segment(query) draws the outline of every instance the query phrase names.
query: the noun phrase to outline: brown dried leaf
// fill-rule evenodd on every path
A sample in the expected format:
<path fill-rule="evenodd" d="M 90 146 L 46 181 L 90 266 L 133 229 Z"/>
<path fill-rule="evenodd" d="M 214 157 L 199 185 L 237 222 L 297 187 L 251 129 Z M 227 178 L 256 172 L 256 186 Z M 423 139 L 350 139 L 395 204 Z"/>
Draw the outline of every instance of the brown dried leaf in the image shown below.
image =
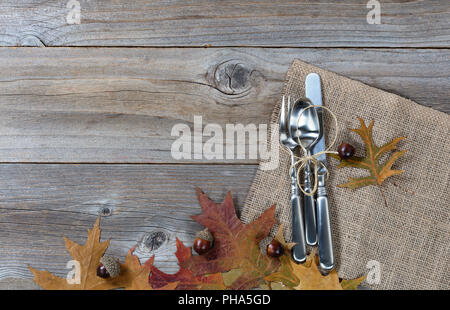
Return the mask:
<path fill-rule="evenodd" d="M 136 247 L 133 247 L 128 253 L 125 262 L 121 267 L 121 276 L 127 284 L 125 287 L 126 290 L 155 290 L 149 283 L 149 275 L 153 266 L 154 256 L 149 259 L 142 265 L 141 265 L 138 257 L 133 254 Z M 174 283 L 169 283 L 165 286 L 159 288 L 156 290 L 174 290 L 177 286 L 179 282 L 172 282 Z"/>
<path fill-rule="evenodd" d="M 275 239 L 284 247 L 285 251 L 289 251 L 294 247 L 296 243 L 292 242 L 286 242 L 284 238 L 284 229 L 283 224 L 280 224 L 277 233 L 274 238 Z"/>
<path fill-rule="evenodd" d="M 104 279 L 97 276 L 96 271 L 101 257 L 102 257 L 109 245 L 109 240 L 104 242 L 100 242 L 100 217 L 98 217 L 93 228 L 93 229 L 88 230 L 88 236 L 85 245 L 79 245 L 68 238 L 64 237 L 66 247 L 73 259 L 80 263 L 81 271 L 81 284 L 69 284 L 65 278 L 61 278 L 54 275 L 47 271 L 36 270 L 30 266 L 29 268 L 34 275 L 34 281 L 40 286 L 45 289 L 60 290 L 102 290 L 124 287 L 123 278 L 120 276 L 110 279 Z"/>
<path fill-rule="evenodd" d="M 324 275 L 320 272 L 316 250 L 313 250 L 307 257 L 306 263 L 298 264 L 291 259 L 291 253 L 289 252 L 280 257 L 281 265 L 278 271 L 269 275 L 265 279 L 273 290 L 279 288 L 275 283 L 282 283 L 283 285 L 282 289 L 309 290 L 348 290 L 357 289 L 358 285 L 365 279 L 365 276 L 352 280 L 344 280 L 340 283 L 336 270 L 332 270 L 329 274 Z"/>
<path fill-rule="evenodd" d="M 126 257 L 124 264 L 121 264 L 121 270 L 120 275 L 114 278 L 104 279 L 97 276 L 96 271 L 101 258 L 108 247 L 110 241 L 100 242 L 100 217 L 98 217 L 93 228 L 89 230 L 87 239 L 85 245 L 79 245 L 68 238 L 64 237 L 66 247 L 73 259 L 80 263 L 81 271 L 81 278 L 80 284 L 69 284 L 66 278 L 61 278 L 54 275 L 47 271 L 42 271 L 35 269 L 30 266 L 29 268 L 34 275 L 34 281 L 44 289 L 59 290 L 102 290 L 119 288 L 134 289 L 152 289 L 148 282 L 148 275 L 153 262 L 153 258 L 149 259 L 144 265 L 140 264 L 138 257 L 133 254 L 135 248 L 130 249 Z M 174 284 L 163 289 L 173 289 Z"/>
<path fill-rule="evenodd" d="M 306 262 L 302 264 L 298 264 L 291 260 L 291 265 L 293 269 L 295 276 L 299 279 L 300 283 L 295 289 L 298 290 L 341 290 L 343 289 L 339 282 L 339 278 L 335 270 L 331 271 L 327 276 L 322 275 L 319 269 L 318 264 L 318 258 L 314 250 L 307 258 Z"/>

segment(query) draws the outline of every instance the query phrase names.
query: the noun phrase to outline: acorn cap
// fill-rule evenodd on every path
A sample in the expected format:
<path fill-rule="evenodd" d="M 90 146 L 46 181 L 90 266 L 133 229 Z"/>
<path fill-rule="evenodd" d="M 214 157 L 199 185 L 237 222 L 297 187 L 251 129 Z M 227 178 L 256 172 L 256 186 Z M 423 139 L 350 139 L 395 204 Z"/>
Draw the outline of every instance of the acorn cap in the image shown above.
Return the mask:
<path fill-rule="evenodd" d="M 106 255 L 105 255 L 100 259 L 100 263 L 105 267 L 111 278 L 113 278 L 119 275 L 120 273 L 120 263 L 117 259 L 112 256 Z"/>
<path fill-rule="evenodd" d="M 208 229 L 206 227 L 204 230 L 197 232 L 196 237 L 197 238 L 203 239 L 208 241 L 213 242 L 214 239 L 212 235 Z"/>

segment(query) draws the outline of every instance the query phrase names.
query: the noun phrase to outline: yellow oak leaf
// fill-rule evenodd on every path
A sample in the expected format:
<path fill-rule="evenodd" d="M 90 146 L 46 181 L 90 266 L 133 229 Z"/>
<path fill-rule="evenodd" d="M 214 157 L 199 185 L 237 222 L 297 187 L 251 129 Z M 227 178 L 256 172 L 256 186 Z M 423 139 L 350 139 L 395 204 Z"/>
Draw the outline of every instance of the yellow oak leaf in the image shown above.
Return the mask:
<path fill-rule="evenodd" d="M 338 276 L 336 270 L 333 270 L 326 275 L 323 275 L 319 268 L 318 259 L 315 248 L 307 257 L 306 263 L 298 264 L 291 259 L 291 253 L 288 252 L 280 257 L 280 266 L 277 272 L 275 272 L 265 277 L 268 288 L 275 289 L 316 290 L 355 290 L 364 280 L 366 276 L 351 280 L 344 280 L 340 281 Z M 267 286 L 262 286 L 260 287 L 264 288 Z M 281 282 L 282 286 L 279 285 Z"/>
<path fill-rule="evenodd" d="M 274 238 L 275 239 L 282 245 L 285 250 L 290 250 L 294 247 L 296 243 L 292 242 L 286 242 L 284 238 L 284 229 L 283 224 L 280 224 L 278 229 L 277 233 Z"/>
<path fill-rule="evenodd" d="M 72 257 L 73 260 L 78 262 L 80 266 L 80 279 L 79 283 L 70 283 L 66 278 L 62 278 L 54 275 L 48 271 L 43 271 L 28 267 L 34 276 L 34 281 L 40 286 L 45 289 L 54 290 L 103 290 L 119 288 L 150 290 L 152 289 L 148 281 L 148 277 L 153 261 L 153 257 L 141 266 L 138 257 L 133 254 L 135 248 L 130 249 L 126 257 L 124 264 L 121 264 L 121 270 L 119 276 L 112 278 L 105 279 L 97 276 L 97 268 L 101 258 L 109 246 L 109 240 L 104 242 L 100 242 L 100 217 L 98 217 L 93 228 L 88 231 L 88 235 L 85 245 L 80 245 L 65 237 L 64 238 L 66 247 Z M 174 289 L 178 283 L 174 283 L 160 289 Z"/>
<path fill-rule="evenodd" d="M 121 275 L 123 282 L 127 284 L 124 286 L 126 290 L 174 290 L 177 286 L 179 282 L 173 282 L 166 285 L 160 288 L 154 289 L 149 283 L 149 275 L 151 271 L 153 265 L 154 259 L 154 255 L 143 264 L 141 265 L 138 257 L 133 254 L 136 247 L 133 247 L 128 253 L 125 262 L 121 267 Z"/>
<path fill-rule="evenodd" d="M 359 285 L 365 280 L 366 276 L 364 276 L 351 280 L 342 280 L 341 285 L 344 290 L 357 290 Z"/>
<path fill-rule="evenodd" d="M 318 265 L 318 258 L 316 254 L 314 250 L 307 258 L 306 262 L 302 264 L 297 264 L 291 258 L 290 262 L 294 273 L 301 283 L 294 289 L 299 290 L 343 290 L 343 289 L 339 282 L 339 278 L 336 271 L 332 270 L 329 274 L 323 276 L 320 271 Z"/>
<path fill-rule="evenodd" d="M 101 290 L 121 287 L 118 283 L 117 277 L 112 279 L 104 279 L 97 276 L 96 272 L 99 262 L 109 245 L 109 240 L 104 242 L 100 242 L 100 217 L 98 217 L 93 228 L 88 230 L 88 236 L 85 245 L 79 245 L 68 238 L 64 237 L 65 245 L 73 260 L 77 261 L 80 265 L 81 268 L 80 273 L 81 275 L 79 284 L 72 284 L 65 278 L 61 278 L 54 275 L 47 271 L 42 271 L 29 267 L 30 271 L 34 274 L 34 281 L 40 286 L 45 289 L 58 290 Z"/>

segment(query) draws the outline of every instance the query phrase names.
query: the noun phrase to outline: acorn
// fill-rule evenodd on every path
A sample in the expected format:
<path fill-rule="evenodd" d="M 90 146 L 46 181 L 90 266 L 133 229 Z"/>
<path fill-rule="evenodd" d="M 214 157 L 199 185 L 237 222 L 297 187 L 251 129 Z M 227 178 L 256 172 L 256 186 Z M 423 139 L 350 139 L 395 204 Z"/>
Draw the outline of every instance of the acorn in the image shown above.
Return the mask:
<path fill-rule="evenodd" d="M 102 278 L 113 278 L 119 275 L 120 273 L 120 264 L 119 260 L 113 257 L 108 255 L 104 255 L 100 260 L 100 263 L 97 268 L 97 276 L 101 277 Z"/>
<path fill-rule="evenodd" d="M 200 255 L 201 255 L 207 252 L 212 247 L 214 239 L 212 235 L 207 228 L 197 233 L 193 245 L 193 249 Z"/>
<path fill-rule="evenodd" d="M 278 241 L 279 240 L 273 239 L 272 242 L 267 245 L 267 255 L 271 257 L 279 257 L 284 254 L 284 249 L 283 245 Z"/>
<path fill-rule="evenodd" d="M 341 159 L 342 160 L 347 159 L 353 156 L 355 152 L 355 148 L 351 145 L 345 142 L 343 142 L 339 145 L 338 149 L 338 153 Z"/>

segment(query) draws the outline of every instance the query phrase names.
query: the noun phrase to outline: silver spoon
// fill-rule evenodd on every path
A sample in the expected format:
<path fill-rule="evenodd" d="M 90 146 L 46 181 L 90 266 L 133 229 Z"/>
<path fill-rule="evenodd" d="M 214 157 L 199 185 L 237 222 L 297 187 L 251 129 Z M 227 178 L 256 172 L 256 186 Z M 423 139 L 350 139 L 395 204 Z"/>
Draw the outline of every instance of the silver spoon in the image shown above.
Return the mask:
<path fill-rule="evenodd" d="M 307 156 L 311 156 L 311 151 L 315 144 L 319 141 L 320 135 L 320 124 L 318 115 L 315 108 L 304 109 L 310 106 L 311 102 L 307 99 L 300 99 L 294 103 L 290 114 L 289 129 L 291 136 L 298 146 L 299 139 L 301 144 L 307 150 Z M 314 197 L 310 196 L 304 195 L 305 234 L 306 243 L 312 246 L 317 244 L 316 216 L 315 211 L 315 204 Z M 309 161 L 304 168 L 304 184 L 305 192 L 311 192 L 312 188 L 311 183 L 311 167 Z"/>

